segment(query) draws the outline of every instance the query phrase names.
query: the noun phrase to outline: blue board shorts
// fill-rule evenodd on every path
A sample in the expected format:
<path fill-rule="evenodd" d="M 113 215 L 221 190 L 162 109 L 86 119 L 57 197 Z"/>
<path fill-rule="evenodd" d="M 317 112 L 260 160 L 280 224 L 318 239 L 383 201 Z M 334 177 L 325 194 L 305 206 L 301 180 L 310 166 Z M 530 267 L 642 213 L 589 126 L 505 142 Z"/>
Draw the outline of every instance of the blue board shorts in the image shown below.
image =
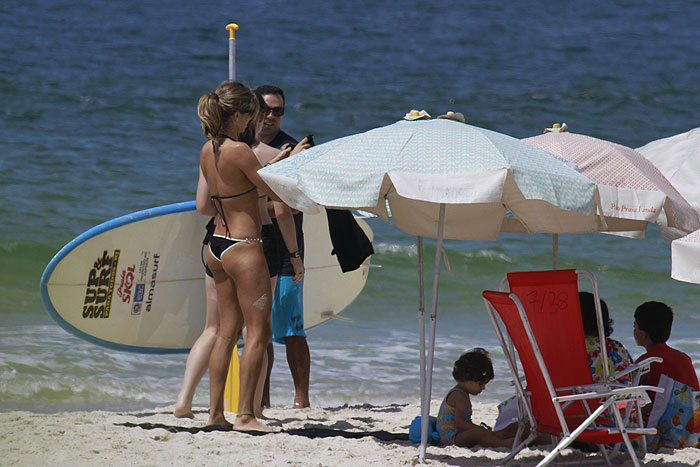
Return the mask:
<path fill-rule="evenodd" d="M 284 337 L 297 336 L 307 337 L 304 331 L 303 312 L 303 279 L 297 284 L 293 284 L 293 276 L 279 276 L 276 287 L 273 302 L 271 321 L 272 333 L 273 341 L 281 344 L 285 344 Z"/>

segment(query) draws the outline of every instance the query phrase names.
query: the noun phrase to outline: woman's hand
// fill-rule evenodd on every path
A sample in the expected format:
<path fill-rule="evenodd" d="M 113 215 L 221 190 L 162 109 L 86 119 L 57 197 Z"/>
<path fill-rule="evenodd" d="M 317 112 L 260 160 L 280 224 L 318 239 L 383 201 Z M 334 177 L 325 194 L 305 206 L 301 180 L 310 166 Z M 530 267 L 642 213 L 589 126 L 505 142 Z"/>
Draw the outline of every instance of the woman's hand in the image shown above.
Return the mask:
<path fill-rule="evenodd" d="M 265 166 L 273 164 L 287 158 L 291 155 L 295 155 L 310 147 L 307 138 L 305 138 L 299 143 L 293 147 L 289 145 L 279 152 L 273 159 L 268 162 Z"/>
<path fill-rule="evenodd" d="M 292 265 L 294 270 L 294 274 L 293 283 L 295 284 L 299 282 L 303 279 L 305 272 L 305 268 L 301 257 L 290 257 L 290 261 Z"/>
<path fill-rule="evenodd" d="M 295 155 L 310 147 L 311 147 L 307 137 L 306 137 L 294 147 L 290 155 Z"/>
<path fill-rule="evenodd" d="M 291 146 L 282 150 L 271 160 L 266 164 L 265 163 L 265 167 L 269 165 L 273 164 L 287 158 L 291 154 L 292 150 Z"/>

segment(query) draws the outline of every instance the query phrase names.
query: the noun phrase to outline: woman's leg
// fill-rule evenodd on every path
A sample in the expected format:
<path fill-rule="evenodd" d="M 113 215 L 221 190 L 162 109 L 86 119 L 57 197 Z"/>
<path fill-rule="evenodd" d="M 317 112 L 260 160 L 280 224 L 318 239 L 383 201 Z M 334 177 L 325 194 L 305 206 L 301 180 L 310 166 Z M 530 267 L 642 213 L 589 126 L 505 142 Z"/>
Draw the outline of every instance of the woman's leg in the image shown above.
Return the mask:
<path fill-rule="evenodd" d="M 264 407 L 270 407 L 270 377 L 274 362 L 274 350 L 273 343 L 271 340 L 268 344 L 266 351 L 266 357 L 267 365 L 264 369 L 265 377 L 263 384 L 261 399 L 261 405 Z M 274 299 L 275 290 L 278 276 L 276 275 L 271 277 L 270 276 L 271 291 L 271 295 Z"/>
<path fill-rule="evenodd" d="M 210 255 L 209 266 L 213 273 L 216 287 L 218 306 L 219 327 L 209 360 L 210 390 L 210 408 L 209 425 L 229 425 L 224 416 L 223 398 L 226 380 L 233 348 L 239 338 L 243 322 L 243 317 L 238 302 L 234 280 L 225 271 L 221 264 Z"/>
<path fill-rule="evenodd" d="M 240 430 L 270 430 L 255 419 L 255 390 L 262 368 L 263 356 L 271 336 L 270 321 L 272 298 L 269 281 L 269 274 L 260 244 L 243 244 L 228 251 L 222 258 L 222 265 L 228 276 L 235 278 L 236 305 L 240 311 L 236 318 L 239 330 L 242 320 L 246 324 L 247 336 L 240 362 L 240 375 L 239 406 L 234 428 Z M 224 322 L 222 321 L 219 329 L 224 329 Z M 221 294 L 219 294 L 219 304 L 221 308 Z"/>
<path fill-rule="evenodd" d="M 205 328 L 192 347 L 187 359 L 182 388 L 178 396 L 174 412 L 175 417 L 182 418 L 194 418 L 192 411 L 192 401 L 195 390 L 201 379 L 208 369 L 210 355 L 215 342 L 219 324 L 216 290 L 214 279 L 205 274 L 206 306 L 206 315 Z"/>
<path fill-rule="evenodd" d="M 255 390 L 254 403 L 254 413 L 256 418 L 263 418 L 263 406 L 262 404 L 263 392 L 265 384 L 266 371 L 268 364 L 268 356 L 266 351 L 263 355 L 263 361 L 261 370 L 258 379 Z M 247 336 L 247 329 L 244 325 L 243 332 L 243 339 L 245 343 Z"/>

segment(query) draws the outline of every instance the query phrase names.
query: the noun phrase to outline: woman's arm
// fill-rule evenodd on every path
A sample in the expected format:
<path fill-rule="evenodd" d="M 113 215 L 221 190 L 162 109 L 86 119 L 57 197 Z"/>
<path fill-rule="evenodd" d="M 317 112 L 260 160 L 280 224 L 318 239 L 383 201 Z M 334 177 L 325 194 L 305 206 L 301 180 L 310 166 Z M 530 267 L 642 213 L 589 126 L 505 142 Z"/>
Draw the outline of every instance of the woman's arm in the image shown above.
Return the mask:
<path fill-rule="evenodd" d="M 289 253 L 291 254 L 299 250 L 294 219 L 291 208 L 282 202 L 278 201 L 272 201 L 273 208 L 283 240 Z M 290 261 L 293 267 L 295 273 L 293 283 L 297 283 L 302 279 L 305 269 L 301 257 L 290 256 Z"/>
<path fill-rule="evenodd" d="M 199 178 L 196 191 L 196 210 L 201 214 L 207 216 L 216 216 L 216 210 L 210 197 L 209 187 L 200 166 L 199 171 Z"/>
<path fill-rule="evenodd" d="M 265 164 L 261 164 L 256 155 L 246 144 L 241 144 L 236 146 L 241 152 L 241 156 L 236 159 L 238 167 L 249 179 L 254 185 L 270 197 L 274 201 L 282 201 L 276 193 L 263 181 L 258 172 Z M 294 153 L 300 152 L 309 146 L 300 142 L 291 152 Z M 273 160 L 280 160 L 280 156 L 291 153 L 287 149 L 280 152 Z"/>
<path fill-rule="evenodd" d="M 270 165 L 297 154 L 311 146 L 307 142 L 307 138 L 305 138 L 295 146 L 288 145 L 281 151 L 264 143 L 260 142 L 254 145 L 252 149 L 262 166 Z"/>
<path fill-rule="evenodd" d="M 262 168 L 262 165 L 254 153 L 249 146 L 243 143 L 234 143 L 233 148 L 229 148 L 225 152 L 222 147 L 219 165 L 219 172 L 227 172 L 235 167 L 238 170 L 261 191 L 273 200 L 278 201 L 282 201 L 279 197 L 264 181 L 257 172 Z M 221 161 L 224 157 L 226 153 L 226 164 L 227 168 L 224 168 Z"/>

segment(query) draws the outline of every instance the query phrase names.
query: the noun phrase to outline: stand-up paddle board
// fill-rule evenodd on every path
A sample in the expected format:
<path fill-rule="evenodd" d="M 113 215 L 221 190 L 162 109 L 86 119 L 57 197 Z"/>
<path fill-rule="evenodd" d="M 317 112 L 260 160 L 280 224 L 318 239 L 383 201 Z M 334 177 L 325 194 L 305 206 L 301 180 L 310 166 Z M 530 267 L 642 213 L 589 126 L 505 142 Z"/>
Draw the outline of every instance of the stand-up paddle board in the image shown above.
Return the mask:
<path fill-rule="evenodd" d="M 41 296 L 48 313 L 66 330 L 93 343 L 120 350 L 149 353 L 170 353 L 187 352 L 204 328 L 205 316 L 204 271 L 201 256 L 202 241 L 208 218 L 195 212 L 195 201 L 190 201 L 153 208 L 122 216 L 89 229 L 62 248 L 48 264 L 41 278 Z M 369 269 L 369 257 L 358 270 L 343 274 L 332 251 L 325 211 L 319 214 L 305 215 L 303 227 L 306 246 L 304 292 L 304 328 L 309 329 L 335 316 L 355 299 L 364 287 Z M 371 241 L 374 235 L 365 221 L 356 219 Z"/>

